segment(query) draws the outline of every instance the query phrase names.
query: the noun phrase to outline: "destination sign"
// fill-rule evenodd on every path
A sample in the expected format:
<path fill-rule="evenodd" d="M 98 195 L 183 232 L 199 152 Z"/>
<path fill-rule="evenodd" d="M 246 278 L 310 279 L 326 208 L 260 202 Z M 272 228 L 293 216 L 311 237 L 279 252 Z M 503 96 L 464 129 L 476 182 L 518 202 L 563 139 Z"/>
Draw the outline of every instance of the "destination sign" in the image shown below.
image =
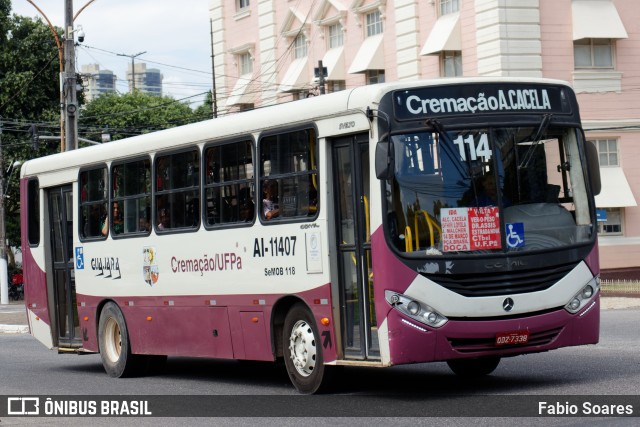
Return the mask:
<path fill-rule="evenodd" d="M 395 115 L 398 120 L 410 120 L 457 115 L 481 115 L 501 113 L 542 113 L 565 114 L 571 113 L 570 102 L 563 87 L 531 84 L 478 84 L 470 85 L 454 85 L 411 89 L 394 92 L 394 103 Z"/>

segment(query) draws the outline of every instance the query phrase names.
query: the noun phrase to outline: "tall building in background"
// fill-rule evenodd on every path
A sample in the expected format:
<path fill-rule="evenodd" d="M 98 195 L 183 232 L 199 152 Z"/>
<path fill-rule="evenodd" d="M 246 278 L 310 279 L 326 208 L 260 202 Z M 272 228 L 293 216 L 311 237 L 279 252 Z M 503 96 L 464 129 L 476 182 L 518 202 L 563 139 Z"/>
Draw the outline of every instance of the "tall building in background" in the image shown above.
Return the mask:
<path fill-rule="evenodd" d="M 132 79 L 132 65 L 130 64 L 127 69 L 127 79 L 129 83 L 129 91 L 138 90 L 145 93 L 158 96 L 162 96 L 162 86 L 163 76 L 159 69 L 147 69 L 145 63 L 135 63 L 133 77 Z"/>
<path fill-rule="evenodd" d="M 570 82 L 577 93 L 587 139 L 595 142 L 598 148 L 603 189 L 597 198 L 599 246 L 603 277 L 622 278 L 627 277 L 640 278 L 640 161 L 640 69 L 640 34 L 636 29 L 640 16 L 637 0 L 394 0 L 320 0 L 312 2 L 285 2 L 273 0 L 223 0 L 209 2 L 212 22 L 218 107 L 221 114 L 319 95 L 316 70 L 321 60 L 326 70 L 326 91 L 330 92 L 373 83 L 446 77 L 499 76 L 556 78 Z"/>
<path fill-rule="evenodd" d="M 102 94 L 116 91 L 116 83 L 117 77 L 111 70 L 100 70 L 100 66 L 97 64 L 90 64 L 81 66 L 81 73 L 83 77 L 85 92 L 85 99 L 88 103 Z"/>

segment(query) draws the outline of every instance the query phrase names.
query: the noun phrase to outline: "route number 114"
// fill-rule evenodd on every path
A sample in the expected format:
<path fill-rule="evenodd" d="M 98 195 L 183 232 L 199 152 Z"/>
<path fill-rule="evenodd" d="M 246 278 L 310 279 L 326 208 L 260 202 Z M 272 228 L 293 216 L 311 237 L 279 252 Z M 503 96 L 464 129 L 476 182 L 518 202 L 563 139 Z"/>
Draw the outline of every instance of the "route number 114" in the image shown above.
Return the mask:
<path fill-rule="evenodd" d="M 479 134 L 479 141 L 476 143 L 473 133 L 469 135 L 465 138 L 461 135 L 456 138 L 453 142 L 458 146 L 460 157 L 462 161 L 467 161 L 467 152 L 469 153 L 471 162 L 480 159 L 484 161 L 491 160 L 492 152 L 489 146 L 488 137 L 486 133 Z M 468 145 L 468 150 L 465 149 L 465 144 Z"/>

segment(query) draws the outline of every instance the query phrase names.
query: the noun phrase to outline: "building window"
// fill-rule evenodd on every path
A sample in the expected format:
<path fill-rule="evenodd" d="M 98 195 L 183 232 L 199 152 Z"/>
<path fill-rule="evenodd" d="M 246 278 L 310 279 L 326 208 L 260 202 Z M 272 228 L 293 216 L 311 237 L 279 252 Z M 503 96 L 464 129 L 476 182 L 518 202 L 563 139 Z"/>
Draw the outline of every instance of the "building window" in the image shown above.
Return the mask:
<path fill-rule="evenodd" d="M 336 80 L 334 81 L 327 81 L 328 94 L 329 93 L 336 92 L 344 90 L 346 90 L 346 81 L 342 80 Z"/>
<path fill-rule="evenodd" d="M 596 144 L 598 150 L 599 156 L 599 162 L 600 166 L 619 166 L 618 145 L 618 141 L 615 139 L 597 139 L 591 141 Z"/>
<path fill-rule="evenodd" d="M 253 70 L 253 62 L 251 56 L 248 51 L 244 53 L 240 55 L 239 56 L 239 65 L 240 75 L 252 74 Z"/>
<path fill-rule="evenodd" d="M 338 23 L 328 26 L 328 37 L 329 49 L 344 46 L 343 30 L 343 26 Z"/>
<path fill-rule="evenodd" d="M 306 38 L 303 34 L 299 34 L 295 39 L 293 43 L 294 59 L 298 59 L 303 58 L 307 56 L 307 43 Z"/>
<path fill-rule="evenodd" d="M 384 83 L 385 81 L 385 75 L 384 70 L 367 70 L 366 75 L 366 84 L 371 84 Z"/>
<path fill-rule="evenodd" d="M 250 0 L 237 0 L 238 2 L 238 9 L 242 9 L 247 8 L 250 6 Z"/>
<path fill-rule="evenodd" d="M 622 208 L 607 208 L 605 209 L 601 209 L 605 211 L 604 220 L 598 220 L 598 234 L 605 235 L 622 235 Z"/>
<path fill-rule="evenodd" d="M 459 0 L 440 0 L 440 14 L 443 15 L 454 13 L 459 11 Z"/>
<path fill-rule="evenodd" d="M 383 27 L 382 22 L 381 15 L 380 11 L 376 10 L 375 12 L 368 13 L 366 16 L 366 36 L 369 37 L 379 34 L 383 33 Z"/>
<path fill-rule="evenodd" d="M 462 57 L 460 51 L 443 51 L 441 54 L 441 68 L 442 76 L 447 77 L 458 77 L 463 75 L 462 70 Z"/>
<path fill-rule="evenodd" d="M 594 68 L 609 69 L 614 68 L 613 61 L 613 44 L 611 39 L 581 39 L 583 40 L 574 41 L 574 64 L 576 69 L 585 68 L 590 69 Z"/>

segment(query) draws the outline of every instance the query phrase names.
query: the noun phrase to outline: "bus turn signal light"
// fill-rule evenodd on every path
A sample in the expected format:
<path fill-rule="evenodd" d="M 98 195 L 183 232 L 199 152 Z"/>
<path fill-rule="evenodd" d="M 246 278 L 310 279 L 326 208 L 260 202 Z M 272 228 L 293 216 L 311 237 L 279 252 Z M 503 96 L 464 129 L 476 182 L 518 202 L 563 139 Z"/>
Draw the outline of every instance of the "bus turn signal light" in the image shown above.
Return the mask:
<path fill-rule="evenodd" d="M 330 323 L 330 319 L 325 317 L 320 319 L 320 323 L 324 326 L 328 326 Z"/>

